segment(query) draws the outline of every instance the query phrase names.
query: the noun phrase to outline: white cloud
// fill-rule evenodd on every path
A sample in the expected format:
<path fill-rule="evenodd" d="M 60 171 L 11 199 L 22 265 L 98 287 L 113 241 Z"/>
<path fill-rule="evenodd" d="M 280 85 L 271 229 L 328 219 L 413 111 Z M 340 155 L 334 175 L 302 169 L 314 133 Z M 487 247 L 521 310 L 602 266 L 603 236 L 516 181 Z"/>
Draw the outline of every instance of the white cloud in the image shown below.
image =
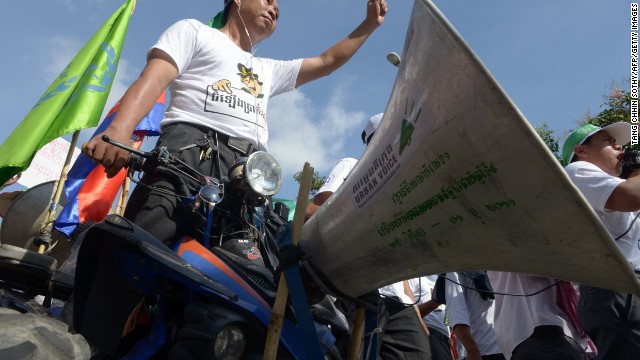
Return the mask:
<path fill-rule="evenodd" d="M 361 126 L 365 118 L 365 113 L 358 111 L 350 111 L 345 107 L 346 97 L 346 85 L 335 89 L 326 105 L 322 106 L 314 103 L 304 95 L 302 91 L 295 91 L 273 98 L 269 105 L 269 150 L 278 160 L 283 168 L 284 178 L 288 179 L 297 172 L 302 170 L 305 162 L 309 162 L 314 169 L 321 173 L 327 173 L 339 159 L 345 157 L 345 142 L 353 140 L 348 133 Z"/>
<path fill-rule="evenodd" d="M 47 40 L 43 53 L 48 54 L 45 65 L 43 68 L 46 72 L 45 76 L 49 78 L 53 78 L 57 76 L 62 72 L 77 53 L 81 49 L 83 45 L 81 42 L 74 38 L 58 35 L 57 35 Z"/>

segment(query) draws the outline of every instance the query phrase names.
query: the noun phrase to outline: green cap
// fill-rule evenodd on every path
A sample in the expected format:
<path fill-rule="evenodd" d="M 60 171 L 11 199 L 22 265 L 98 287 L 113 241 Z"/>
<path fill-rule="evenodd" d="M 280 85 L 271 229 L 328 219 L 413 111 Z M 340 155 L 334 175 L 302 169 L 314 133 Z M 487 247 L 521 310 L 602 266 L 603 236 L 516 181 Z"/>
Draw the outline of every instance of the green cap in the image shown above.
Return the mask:
<path fill-rule="evenodd" d="M 223 21 L 224 11 L 221 11 L 218 13 L 210 20 L 208 25 L 213 28 L 217 29 L 221 29 L 222 28 L 224 24 Z"/>
<path fill-rule="evenodd" d="M 224 0 L 223 10 L 219 12 L 209 21 L 208 25 L 213 28 L 217 29 L 221 29 L 225 24 L 227 19 L 225 17 L 225 13 L 230 7 L 232 3 L 232 0 Z"/>
<path fill-rule="evenodd" d="M 562 161 L 564 166 L 570 165 L 569 164 L 574 155 L 574 146 L 583 144 L 586 139 L 599 131 L 605 130 L 616 139 L 616 144 L 625 145 L 631 140 L 631 124 L 624 122 L 619 122 L 607 126 L 603 128 L 590 124 L 582 125 L 570 134 L 565 141 L 562 150 Z"/>

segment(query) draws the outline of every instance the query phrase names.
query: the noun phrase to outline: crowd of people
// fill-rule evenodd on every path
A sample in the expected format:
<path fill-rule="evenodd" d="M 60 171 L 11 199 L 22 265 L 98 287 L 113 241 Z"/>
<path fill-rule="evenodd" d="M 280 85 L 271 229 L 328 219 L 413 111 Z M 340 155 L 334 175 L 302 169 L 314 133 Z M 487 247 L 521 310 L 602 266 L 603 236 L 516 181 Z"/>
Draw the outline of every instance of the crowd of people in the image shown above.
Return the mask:
<path fill-rule="evenodd" d="M 382 359 L 415 359 L 524 360 L 637 359 L 640 355 L 640 309 L 637 296 L 579 284 L 579 293 L 575 284 L 559 279 L 509 272 L 487 271 L 463 271 L 412 279 L 382 287 L 379 292 L 386 305 L 383 309 L 393 321 L 382 325 L 382 347 L 379 354 Z M 581 126 L 569 135 L 562 148 L 562 161 L 568 175 L 599 216 L 633 269 L 640 274 L 640 227 L 636 222 L 640 208 L 640 170 L 636 169 L 625 179 L 621 179 L 623 147 L 630 141 L 631 128 L 628 123 L 620 122 L 601 128 L 589 124 Z M 357 163 L 357 159 L 347 158 L 339 161 L 306 209 L 307 219 L 337 190 Z M 378 114 L 369 119 L 362 134 L 363 143 L 369 144 L 383 116 Z M 414 306 L 427 329 L 415 324 Z M 403 313 L 409 314 L 403 318 L 395 315 Z"/>

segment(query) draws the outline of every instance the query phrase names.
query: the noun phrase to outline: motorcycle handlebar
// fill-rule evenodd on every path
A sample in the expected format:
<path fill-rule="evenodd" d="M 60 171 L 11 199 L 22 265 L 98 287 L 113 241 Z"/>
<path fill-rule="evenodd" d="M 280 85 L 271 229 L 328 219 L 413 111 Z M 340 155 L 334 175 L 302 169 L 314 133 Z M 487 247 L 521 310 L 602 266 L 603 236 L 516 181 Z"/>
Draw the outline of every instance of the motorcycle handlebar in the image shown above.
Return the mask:
<path fill-rule="evenodd" d="M 112 140 L 106 135 L 102 135 L 102 140 L 110 144 L 130 152 L 130 155 L 125 166 L 129 170 L 154 174 L 161 175 L 170 180 L 176 187 L 176 191 L 182 193 L 183 196 L 191 196 L 190 192 L 184 180 L 180 175 L 183 175 L 204 186 L 204 175 L 200 174 L 198 171 L 169 153 L 166 148 L 162 147 L 150 152 L 145 152 Z M 182 170 L 175 166 L 176 163 L 182 165 L 187 171 Z"/>
<path fill-rule="evenodd" d="M 108 135 L 102 135 L 101 139 L 106 142 L 110 144 L 120 148 L 128 151 L 133 154 L 146 158 L 149 158 L 151 155 L 151 153 L 144 152 L 118 142 L 110 139 Z"/>

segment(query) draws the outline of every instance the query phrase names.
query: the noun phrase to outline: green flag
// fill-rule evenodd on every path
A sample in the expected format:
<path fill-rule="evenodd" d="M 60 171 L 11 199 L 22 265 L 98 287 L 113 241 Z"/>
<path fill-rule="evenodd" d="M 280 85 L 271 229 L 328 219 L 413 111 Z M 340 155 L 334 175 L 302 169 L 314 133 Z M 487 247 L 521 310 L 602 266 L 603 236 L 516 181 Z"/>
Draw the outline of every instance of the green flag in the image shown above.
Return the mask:
<path fill-rule="evenodd" d="M 28 167 L 35 154 L 42 146 L 63 135 L 84 128 L 97 126 L 107 99 L 116 71 L 131 14 L 135 5 L 135 0 L 127 0 L 102 26 L 84 46 L 48 88 L 24 119 L 0 147 L 0 186 L 10 178 Z"/>

